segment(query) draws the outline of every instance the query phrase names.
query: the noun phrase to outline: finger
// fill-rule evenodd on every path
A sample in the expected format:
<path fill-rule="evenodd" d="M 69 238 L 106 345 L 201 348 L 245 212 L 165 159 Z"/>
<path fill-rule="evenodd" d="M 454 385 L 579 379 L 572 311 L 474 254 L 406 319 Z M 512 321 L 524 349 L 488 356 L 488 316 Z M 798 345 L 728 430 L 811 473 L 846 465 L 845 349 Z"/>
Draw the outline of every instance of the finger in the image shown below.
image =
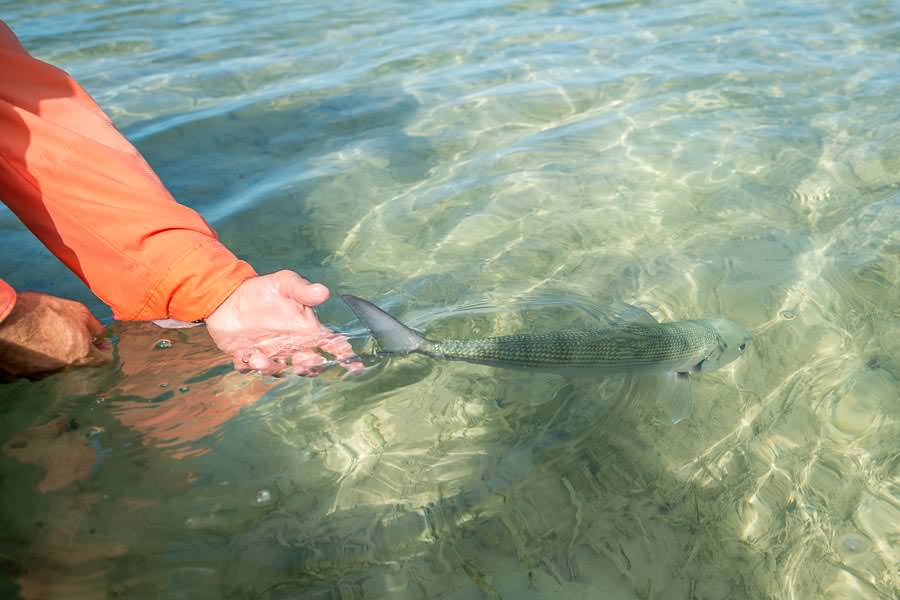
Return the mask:
<path fill-rule="evenodd" d="M 235 370 L 244 373 L 251 371 L 249 366 L 240 355 L 242 353 L 235 353 L 232 357 L 233 365 Z"/>
<path fill-rule="evenodd" d="M 249 372 L 253 370 L 249 363 L 252 354 L 250 349 L 244 349 L 232 353 L 232 358 L 235 369 L 243 373 Z"/>
<path fill-rule="evenodd" d="M 345 336 L 335 334 L 325 339 L 319 343 L 318 347 L 328 353 L 334 356 L 343 368 L 353 373 L 358 373 L 362 371 L 364 367 L 361 361 L 351 359 L 358 357 L 349 342 Z"/>
<path fill-rule="evenodd" d="M 355 355 L 354 350 L 345 336 L 332 333 L 318 342 L 317 347 L 334 356 L 339 359 L 348 358 Z"/>
<path fill-rule="evenodd" d="M 354 375 L 362 373 L 364 370 L 364 364 L 359 360 L 351 360 L 349 361 L 342 361 L 340 364 L 345 370 Z"/>
<path fill-rule="evenodd" d="M 302 376 L 314 376 L 319 374 L 322 370 L 327 362 L 323 356 L 312 350 L 306 349 L 294 351 L 291 357 L 292 366 L 295 373 Z"/>
<path fill-rule="evenodd" d="M 97 338 L 105 337 L 107 333 L 107 328 L 88 311 L 86 314 L 86 324 L 91 335 Z"/>
<path fill-rule="evenodd" d="M 108 329 L 85 308 L 85 323 L 91 336 L 91 342 L 94 347 L 104 352 L 110 352 L 112 349 L 112 345 L 106 337 L 108 334 Z"/>
<path fill-rule="evenodd" d="M 271 366 L 271 361 L 268 356 L 257 348 L 250 349 L 247 362 L 251 369 L 262 371 L 268 370 Z"/>
<path fill-rule="evenodd" d="M 329 291 L 324 285 L 316 283 L 311 283 L 297 274 L 290 271 L 281 271 L 279 274 L 281 279 L 280 284 L 280 289 L 284 295 L 306 306 L 316 306 L 326 301 L 329 296 Z"/>
<path fill-rule="evenodd" d="M 364 372 L 364 364 L 358 360 L 348 362 L 342 362 L 341 366 L 350 373 L 355 375 Z"/>
<path fill-rule="evenodd" d="M 231 355 L 231 359 L 234 364 L 234 368 L 243 373 L 247 373 L 254 371 L 270 375 L 277 373 L 283 368 L 274 360 L 269 358 L 268 354 L 257 348 L 245 348 L 247 349 L 237 351 Z"/>
<path fill-rule="evenodd" d="M 264 374 L 270 374 L 274 375 L 283 371 L 286 366 L 281 360 L 274 360 L 257 348 L 253 348 L 235 352 L 232 356 L 235 365 L 237 369 L 244 372 L 251 371 L 257 371 Z"/>
<path fill-rule="evenodd" d="M 73 362 L 74 365 L 81 366 L 99 366 L 111 362 L 112 358 L 111 350 L 103 350 L 92 344 L 88 346 L 88 353 L 81 358 Z"/>
<path fill-rule="evenodd" d="M 276 356 L 274 357 L 270 357 L 271 366 L 269 370 L 266 371 L 266 374 L 273 375 L 278 375 L 284 372 L 289 366 L 286 357 Z"/>

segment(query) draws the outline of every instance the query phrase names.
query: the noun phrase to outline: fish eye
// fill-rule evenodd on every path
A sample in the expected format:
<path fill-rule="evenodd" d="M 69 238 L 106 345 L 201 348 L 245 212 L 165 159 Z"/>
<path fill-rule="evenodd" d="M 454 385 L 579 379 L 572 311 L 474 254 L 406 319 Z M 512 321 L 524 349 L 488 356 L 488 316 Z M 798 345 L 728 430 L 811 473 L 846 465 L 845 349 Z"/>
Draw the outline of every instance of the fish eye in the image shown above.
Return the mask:
<path fill-rule="evenodd" d="M 745 343 L 741 343 L 738 347 L 740 352 L 743 353 L 746 349 L 747 348 L 747 344 Z"/>

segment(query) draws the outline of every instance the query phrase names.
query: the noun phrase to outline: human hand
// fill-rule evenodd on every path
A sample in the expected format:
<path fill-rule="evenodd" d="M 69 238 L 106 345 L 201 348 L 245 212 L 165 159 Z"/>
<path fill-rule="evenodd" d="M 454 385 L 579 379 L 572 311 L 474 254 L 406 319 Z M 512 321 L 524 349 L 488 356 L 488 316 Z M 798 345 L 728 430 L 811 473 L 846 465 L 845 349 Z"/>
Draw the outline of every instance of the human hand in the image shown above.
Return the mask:
<path fill-rule="evenodd" d="M 302 375 L 317 375 L 328 361 L 317 349 L 332 355 L 347 371 L 356 372 L 362 370 L 362 363 L 354 360 L 355 354 L 347 339 L 323 326 L 318 320 L 312 308 L 328 299 L 329 293 L 325 286 L 309 282 L 294 272 L 283 270 L 275 273 L 251 278 L 243 282 L 206 320 L 207 330 L 218 347 L 232 356 L 236 368 L 240 370 L 255 370 L 269 374 L 277 374 L 292 366 L 295 373 Z"/>
<path fill-rule="evenodd" d="M 70 365 L 83 366 L 97 366 L 111 361 L 111 348 L 105 337 L 106 330 L 82 303 L 42 293 L 25 291 L 17 293 L 16 303 L 7 318 L 0 323 L 0 369 L 10 375 L 27 377 L 53 372 Z"/>

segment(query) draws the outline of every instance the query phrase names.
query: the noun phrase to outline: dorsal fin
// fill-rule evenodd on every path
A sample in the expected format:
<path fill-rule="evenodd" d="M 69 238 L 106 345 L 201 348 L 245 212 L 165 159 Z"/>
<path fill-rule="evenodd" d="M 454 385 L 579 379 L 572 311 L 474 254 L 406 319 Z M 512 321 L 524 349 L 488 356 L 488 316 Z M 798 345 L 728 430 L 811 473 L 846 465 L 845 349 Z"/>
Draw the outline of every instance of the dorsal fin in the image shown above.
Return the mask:
<path fill-rule="evenodd" d="M 631 323 L 656 323 L 658 322 L 649 312 L 642 308 L 634 305 L 624 304 L 622 308 L 607 318 L 609 324 L 613 326 Z"/>

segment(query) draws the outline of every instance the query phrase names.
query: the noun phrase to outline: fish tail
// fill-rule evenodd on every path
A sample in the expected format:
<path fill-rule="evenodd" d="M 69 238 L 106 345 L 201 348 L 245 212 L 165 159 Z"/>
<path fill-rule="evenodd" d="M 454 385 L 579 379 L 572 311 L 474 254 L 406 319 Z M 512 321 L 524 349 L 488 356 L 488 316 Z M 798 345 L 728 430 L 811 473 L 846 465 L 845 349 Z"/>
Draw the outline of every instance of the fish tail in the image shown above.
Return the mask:
<path fill-rule="evenodd" d="M 370 302 L 352 295 L 342 295 L 341 298 L 370 330 L 375 337 L 382 351 L 392 354 L 407 354 L 425 349 L 430 343 L 422 334 L 408 327 Z"/>

